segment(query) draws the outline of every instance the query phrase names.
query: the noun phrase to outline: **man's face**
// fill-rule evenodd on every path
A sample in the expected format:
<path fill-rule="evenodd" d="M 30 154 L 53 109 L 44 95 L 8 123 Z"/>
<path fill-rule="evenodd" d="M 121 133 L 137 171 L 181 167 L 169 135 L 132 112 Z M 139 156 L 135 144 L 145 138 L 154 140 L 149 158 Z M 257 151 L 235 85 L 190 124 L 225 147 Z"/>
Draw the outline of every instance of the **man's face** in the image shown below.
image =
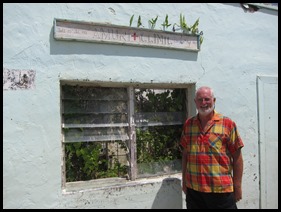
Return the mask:
<path fill-rule="evenodd" d="M 195 98 L 195 102 L 197 110 L 200 115 L 205 116 L 209 115 L 214 109 L 215 105 L 215 99 L 216 98 L 212 97 L 211 90 L 207 89 L 202 89 L 197 92 L 197 96 Z"/>

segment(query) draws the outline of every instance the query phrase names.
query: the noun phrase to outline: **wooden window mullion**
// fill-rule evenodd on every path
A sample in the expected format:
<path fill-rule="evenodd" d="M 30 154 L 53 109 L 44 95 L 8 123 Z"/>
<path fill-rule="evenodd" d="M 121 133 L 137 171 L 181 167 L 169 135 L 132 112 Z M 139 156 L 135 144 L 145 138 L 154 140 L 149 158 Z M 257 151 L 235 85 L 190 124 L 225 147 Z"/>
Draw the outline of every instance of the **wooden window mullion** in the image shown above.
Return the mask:
<path fill-rule="evenodd" d="M 131 85 L 128 89 L 129 101 L 128 113 L 129 125 L 129 139 L 130 157 L 130 179 L 135 181 L 137 172 L 136 153 L 136 133 L 135 129 L 134 110 L 134 100 L 135 96 L 134 93 L 134 89 Z"/>

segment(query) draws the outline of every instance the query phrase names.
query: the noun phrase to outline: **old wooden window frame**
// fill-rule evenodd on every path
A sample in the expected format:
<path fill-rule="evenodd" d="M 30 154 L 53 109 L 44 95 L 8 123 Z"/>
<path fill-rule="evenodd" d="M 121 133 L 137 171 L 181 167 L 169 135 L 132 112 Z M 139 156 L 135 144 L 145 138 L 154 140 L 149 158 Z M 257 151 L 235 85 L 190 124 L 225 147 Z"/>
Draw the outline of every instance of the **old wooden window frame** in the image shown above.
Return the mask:
<path fill-rule="evenodd" d="M 195 84 L 145 84 L 138 85 L 140 84 L 124 83 L 116 83 L 96 82 L 80 83 L 69 81 L 61 81 L 61 86 L 66 85 L 74 85 L 95 87 L 114 88 L 126 88 L 128 96 L 128 125 L 124 126 L 128 127 L 129 137 L 130 160 L 129 161 L 130 165 L 129 178 L 132 182 L 133 181 L 137 180 L 137 173 L 136 152 L 136 124 L 134 118 L 134 93 L 135 89 L 141 88 L 154 89 L 174 89 L 178 88 L 185 89 L 186 99 L 186 117 L 187 117 L 195 112 L 194 104 L 192 102 Z M 65 154 L 64 148 L 62 148 L 62 184 L 62 188 L 68 188 L 68 190 L 72 190 L 74 188 L 78 185 L 79 189 L 83 188 L 88 188 L 91 182 L 66 182 L 65 171 L 65 164 L 64 160 Z M 105 187 L 109 185 L 116 185 L 125 184 L 127 180 L 125 179 L 117 179 L 106 178 L 102 179 L 96 179 L 90 181 L 95 181 L 95 187 Z M 62 119 L 62 147 L 64 146 L 65 139 L 63 131 L 63 127 L 69 127 L 64 124 Z M 61 96 L 61 106 L 63 103 L 63 96 Z M 62 115 L 63 113 L 63 107 L 62 109 Z"/>

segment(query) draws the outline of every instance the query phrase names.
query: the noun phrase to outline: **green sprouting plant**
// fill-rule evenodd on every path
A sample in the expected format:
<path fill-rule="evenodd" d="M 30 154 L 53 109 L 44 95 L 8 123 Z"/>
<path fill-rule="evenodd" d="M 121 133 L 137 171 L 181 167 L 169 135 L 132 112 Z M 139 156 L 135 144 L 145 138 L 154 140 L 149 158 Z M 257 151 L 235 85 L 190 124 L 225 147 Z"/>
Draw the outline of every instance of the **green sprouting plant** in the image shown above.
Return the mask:
<path fill-rule="evenodd" d="M 131 27 L 134 17 L 134 15 L 132 15 L 130 19 L 130 27 Z"/>
<path fill-rule="evenodd" d="M 190 33 L 194 34 L 194 35 L 199 33 L 199 27 L 198 29 L 199 23 L 199 17 L 194 23 L 194 24 L 189 27 L 186 21 L 185 17 L 181 12 L 180 17 L 180 24 L 175 23 L 174 22 L 172 31 L 174 32 L 178 30 L 182 30 L 183 33 Z M 158 21 L 158 14 L 153 20 L 153 18 L 149 20 L 149 27 L 150 29 L 154 29 L 156 25 L 157 19 Z M 165 19 L 165 21 L 161 24 L 163 27 L 164 32 L 171 24 L 169 22 L 168 18 L 168 14 L 166 14 Z M 145 27 L 142 24 L 141 16 L 139 15 L 137 23 L 137 27 L 141 27 L 141 26 Z M 131 27 L 134 19 L 134 15 L 132 15 L 130 19 L 130 25 Z M 202 32 L 201 30 L 200 37 L 200 45 L 202 44 L 203 40 Z M 178 27 L 180 28 L 176 28 L 176 26 Z"/>
<path fill-rule="evenodd" d="M 200 47 L 203 42 L 203 38 L 204 40 L 203 35 L 203 33 L 201 31 L 200 36 Z"/>
<path fill-rule="evenodd" d="M 191 33 L 194 34 L 198 33 L 199 29 L 198 31 L 199 19 L 199 17 L 195 22 L 190 28 L 191 29 Z"/>
<path fill-rule="evenodd" d="M 166 28 L 167 28 L 172 24 L 169 24 L 168 19 L 168 15 L 166 15 L 165 20 L 162 25 L 163 27 L 164 32 Z"/>
<path fill-rule="evenodd" d="M 154 29 L 158 18 L 158 15 L 155 19 L 151 18 L 153 19 L 149 20 L 150 28 L 153 29 Z"/>
<path fill-rule="evenodd" d="M 142 24 L 141 17 L 139 14 L 138 20 L 137 27 L 144 26 Z"/>
<path fill-rule="evenodd" d="M 187 32 L 191 31 L 190 30 L 190 29 L 187 24 L 185 18 L 186 17 L 181 14 L 180 15 L 180 27 L 184 33 Z"/>
<path fill-rule="evenodd" d="M 137 27 L 144 26 L 142 24 L 141 17 L 139 14 L 137 25 Z M 129 24 L 131 28 L 133 22 L 134 16 L 133 14 L 130 19 L 130 23 Z"/>

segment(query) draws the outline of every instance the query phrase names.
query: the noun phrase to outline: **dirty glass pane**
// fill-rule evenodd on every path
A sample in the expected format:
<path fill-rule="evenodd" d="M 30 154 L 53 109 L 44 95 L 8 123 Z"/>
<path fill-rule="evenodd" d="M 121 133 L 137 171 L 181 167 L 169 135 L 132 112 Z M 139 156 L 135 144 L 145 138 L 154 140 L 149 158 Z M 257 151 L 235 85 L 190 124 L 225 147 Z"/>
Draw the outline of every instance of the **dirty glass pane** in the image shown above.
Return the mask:
<path fill-rule="evenodd" d="M 181 152 L 179 146 L 179 141 L 186 112 L 185 103 L 185 89 L 136 89 L 135 119 L 136 125 L 137 160 L 137 178 L 166 174 L 173 174 L 181 171 Z"/>
<path fill-rule="evenodd" d="M 63 145 L 65 152 L 65 168 L 66 182 L 82 181 L 96 179 L 122 177 L 127 178 L 129 170 L 128 166 L 129 162 L 128 136 L 128 96 L 126 88 L 107 88 L 84 86 L 78 86 L 62 85 L 62 119 L 63 141 Z"/>
<path fill-rule="evenodd" d="M 149 177 L 162 175 L 167 174 L 174 174 L 182 171 L 182 165 L 181 167 L 182 162 L 181 159 L 175 159 L 177 160 L 163 161 L 154 162 L 146 163 L 138 163 L 138 173 L 137 171 L 138 178 L 145 177 Z"/>
<path fill-rule="evenodd" d="M 62 100 L 63 106 L 62 111 L 64 142 L 77 142 L 100 141 L 125 140 L 129 139 L 128 132 L 128 96 L 126 88 L 106 88 L 83 86 L 78 86 L 62 85 Z"/>
<path fill-rule="evenodd" d="M 115 127 L 113 128 L 106 127 L 102 128 L 74 128 L 64 129 L 65 133 L 65 141 L 63 142 L 71 142 L 92 141 L 99 141 L 118 140 L 127 140 L 129 139 L 128 134 L 128 129 L 126 128 L 119 128 Z"/>
<path fill-rule="evenodd" d="M 123 114 L 124 113 L 110 113 L 106 114 L 102 113 L 86 114 L 77 114 L 73 113 L 75 114 L 63 114 L 64 122 L 66 124 L 80 123 L 89 124 L 101 124 L 120 123 L 128 123 L 128 120 L 127 113 Z"/>
<path fill-rule="evenodd" d="M 185 112 L 181 111 L 179 112 L 148 112 L 136 113 L 135 116 L 135 122 L 137 127 L 149 126 L 153 126 L 170 125 L 180 125 L 183 123 L 185 115 Z"/>
<path fill-rule="evenodd" d="M 63 99 L 67 99 L 96 100 L 127 100 L 128 98 L 127 93 L 127 89 L 125 88 L 113 88 L 103 87 L 81 86 L 77 85 L 75 86 L 67 85 L 63 85 L 62 88 L 63 95 Z"/>

